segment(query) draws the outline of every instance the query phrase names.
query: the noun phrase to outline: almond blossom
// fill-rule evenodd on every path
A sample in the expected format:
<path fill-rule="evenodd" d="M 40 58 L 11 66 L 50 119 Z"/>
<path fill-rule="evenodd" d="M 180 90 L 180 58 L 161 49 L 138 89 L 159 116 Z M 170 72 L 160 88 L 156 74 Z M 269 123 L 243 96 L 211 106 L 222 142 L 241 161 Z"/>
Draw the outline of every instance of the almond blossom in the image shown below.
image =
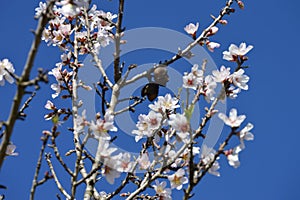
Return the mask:
<path fill-rule="evenodd" d="M 185 177 L 185 173 L 184 169 L 181 168 L 177 170 L 176 173 L 173 174 L 168 176 L 168 180 L 170 181 L 171 185 L 171 189 L 176 188 L 177 190 L 181 190 L 183 185 L 184 184 L 188 183 L 188 179 L 189 178 Z"/>
<path fill-rule="evenodd" d="M 108 131 L 116 131 L 118 130 L 117 127 L 114 126 L 114 116 L 110 113 L 112 112 L 106 112 L 104 116 L 104 119 L 100 119 L 102 118 L 96 120 L 96 124 L 93 120 L 92 122 L 90 126 L 90 127 L 94 134 L 96 138 L 103 137 L 103 138 L 109 140 L 110 138 L 110 134 L 109 136 Z"/>
<path fill-rule="evenodd" d="M 45 14 L 47 6 L 46 3 L 40 2 L 39 3 L 39 7 L 35 8 L 36 14 L 35 12 L 35 17 L 38 18 L 39 17 L 43 14 Z"/>
<path fill-rule="evenodd" d="M 149 159 L 148 153 L 142 153 L 137 160 L 140 167 L 140 169 L 145 170 L 149 168 L 151 163 Z"/>
<path fill-rule="evenodd" d="M 165 113 L 167 111 L 171 111 L 175 109 L 180 107 L 180 105 L 178 105 L 178 99 L 176 97 L 172 97 L 169 93 L 164 96 L 158 96 L 158 100 L 153 103 L 155 104 L 150 104 L 149 107 L 151 109 L 154 111 L 159 112 Z"/>
<path fill-rule="evenodd" d="M 9 144 L 6 148 L 6 155 L 9 156 L 17 156 L 20 154 L 16 152 L 15 153 L 16 145 L 13 144 Z"/>
<path fill-rule="evenodd" d="M 115 179 L 120 177 L 121 173 L 118 171 L 117 170 L 119 164 L 118 160 L 117 160 L 113 158 L 107 158 L 106 160 L 105 158 L 104 167 L 102 169 L 102 175 L 105 176 L 106 179 L 108 183 L 113 184 Z"/>
<path fill-rule="evenodd" d="M 209 51 L 214 52 L 214 50 L 215 48 L 219 48 L 220 46 L 220 44 L 215 42 L 207 42 L 206 45 Z"/>
<path fill-rule="evenodd" d="M 230 111 L 229 116 L 228 118 L 225 114 L 221 113 L 219 113 L 218 117 L 222 120 L 223 120 L 225 124 L 233 128 L 239 127 L 244 120 L 245 120 L 246 116 L 244 115 L 237 116 L 237 110 L 234 108 L 233 107 Z"/>
<path fill-rule="evenodd" d="M 239 70 L 235 72 L 231 75 L 231 79 L 234 85 L 244 90 L 248 90 L 248 86 L 247 84 L 250 78 L 246 75 L 244 75 L 244 71 L 245 72 L 243 69 L 239 69 Z"/>
<path fill-rule="evenodd" d="M 252 125 L 254 124 L 248 123 L 239 133 L 238 135 L 240 140 L 241 145 L 240 143 L 241 150 L 242 149 L 246 148 L 245 147 L 244 140 L 248 141 L 253 140 L 254 140 L 254 135 L 249 131 L 252 130 L 254 126 Z"/>
<path fill-rule="evenodd" d="M 238 57 L 241 57 L 246 55 L 253 47 L 252 45 L 246 46 L 246 43 L 241 43 L 239 47 L 238 48 L 235 44 L 231 44 L 229 47 L 229 49 L 228 51 L 224 51 L 223 54 L 223 59 L 230 61 L 236 61 Z"/>
<path fill-rule="evenodd" d="M 216 176 L 220 176 L 220 173 L 218 171 L 220 167 L 220 166 L 217 160 L 220 158 L 218 157 L 215 161 L 214 160 L 214 156 L 215 158 L 216 151 L 212 148 L 206 147 L 208 146 L 204 144 L 202 147 L 201 154 L 201 160 L 203 164 L 205 167 L 209 167 L 209 166 L 213 161 L 215 162 L 212 165 L 208 170 L 208 174 L 209 173 Z"/>
<path fill-rule="evenodd" d="M 190 124 L 187 119 L 184 115 L 185 114 L 180 114 L 176 113 L 178 114 L 171 114 L 169 117 L 169 125 L 170 125 L 176 130 L 176 134 L 182 139 L 184 140 L 189 134 L 190 130 Z"/>
<path fill-rule="evenodd" d="M 2 59 L 4 60 L 0 61 L 0 85 L 3 86 L 4 86 L 5 82 L 5 80 L 9 82 L 11 85 L 14 81 L 14 80 L 12 76 L 11 77 L 10 73 L 14 73 L 15 71 L 15 70 L 11 62 L 7 59 Z"/>
<path fill-rule="evenodd" d="M 229 165 L 235 168 L 239 167 L 240 165 L 240 163 L 238 153 L 242 151 L 240 150 L 242 150 L 240 146 L 239 146 L 235 147 L 235 148 L 228 151 L 225 151 L 225 155 L 226 155 Z"/>
<path fill-rule="evenodd" d="M 196 76 L 195 77 L 193 73 L 184 73 L 183 80 L 183 87 L 186 88 L 190 88 L 194 90 L 198 90 L 197 89 L 199 83 L 198 78 Z"/>
<path fill-rule="evenodd" d="M 170 200 L 172 199 L 171 194 L 172 192 L 170 188 L 166 188 L 167 183 L 164 181 L 160 182 L 157 180 L 155 180 L 155 185 L 152 185 L 154 189 L 155 190 L 157 195 L 158 195 L 160 200 Z"/>
<path fill-rule="evenodd" d="M 213 76 L 214 80 L 214 81 L 222 83 L 224 81 L 229 78 L 230 72 L 230 68 L 226 68 L 225 66 L 221 66 L 220 70 L 213 70 L 212 73 L 214 77 Z"/>
<path fill-rule="evenodd" d="M 185 27 L 184 29 L 186 32 L 194 37 L 195 37 L 195 35 L 198 29 L 199 25 L 198 21 L 196 24 L 196 25 L 192 23 L 191 23 L 186 26 Z"/>

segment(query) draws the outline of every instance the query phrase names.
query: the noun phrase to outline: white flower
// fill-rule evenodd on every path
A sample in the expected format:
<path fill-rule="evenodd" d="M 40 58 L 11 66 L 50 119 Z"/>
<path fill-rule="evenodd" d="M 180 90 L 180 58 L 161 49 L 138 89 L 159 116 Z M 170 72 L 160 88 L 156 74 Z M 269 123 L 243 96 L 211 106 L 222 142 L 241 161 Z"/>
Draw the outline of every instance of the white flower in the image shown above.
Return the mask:
<path fill-rule="evenodd" d="M 159 112 L 163 112 L 164 114 L 167 110 L 170 111 L 171 111 L 181 106 L 179 105 L 178 104 L 178 99 L 174 97 L 172 98 L 171 94 L 167 93 L 164 97 L 162 96 L 158 96 L 158 100 L 153 103 L 155 104 L 150 104 L 149 107 L 151 109 L 154 111 Z"/>
<path fill-rule="evenodd" d="M 103 168 L 102 169 L 102 173 L 105 177 L 108 183 L 113 184 L 115 179 L 120 177 L 120 171 L 119 173 L 116 169 L 118 168 L 118 164 L 120 164 L 116 161 L 118 160 L 116 160 L 112 158 L 109 158 L 105 160 L 105 163 Z"/>
<path fill-rule="evenodd" d="M 138 130 L 134 130 L 133 129 L 132 134 L 136 134 L 135 139 L 135 140 L 137 143 L 140 139 L 146 135 L 147 137 L 147 135 L 151 135 L 151 134 L 148 127 L 147 115 L 141 114 L 140 114 L 138 118 L 140 120 L 137 123 L 136 128 L 137 126 Z"/>
<path fill-rule="evenodd" d="M 167 183 L 164 181 L 163 180 L 160 184 L 158 180 L 155 180 L 156 185 L 152 185 L 154 189 L 155 190 L 157 195 L 158 195 L 160 200 L 170 200 L 172 199 L 171 195 L 171 191 L 172 192 L 170 188 L 166 188 Z"/>
<path fill-rule="evenodd" d="M 77 131 L 79 133 L 84 130 L 85 127 L 90 125 L 90 123 L 91 122 L 87 121 L 86 115 L 86 111 L 85 108 L 82 112 L 81 117 L 79 114 L 75 120 L 75 122 L 77 126 L 76 130 L 74 131 Z"/>
<path fill-rule="evenodd" d="M 98 146 L 100 146 L 100 150 L 99 151 L 101 155 L 101 158 L 104 159 L 110 158 L 112 153 L 116 151 L 118 149 L 116 148 L 110 148 L 109 145 L 109 141 L 102 138 L 99 138 L 99 142 Z"/>
<path fill-rule="evenodd" d="M 169 117 L 169 125 L 170 125 L 177 131 L 177 135 L 182 139 L 184 139 L 188 136 L 190 129 L 190 125 L 187 119 L 184 115 L 185 114 L 180 114 L 176 113 L 178 114 L 171 114 Z"/>
<path fill-rule="evenodd" d="M 193 36 L 195 35 L 197 30 L 198 30 L 199 24 L 197 21 L 196 25 L 192 23 L 191 23 L 186 26 L 185 26 L 184 30 L 189 34 Z"/>
<path fill-rule="evenodd" d="M 47 102 L 45 106 L 46 109 L 50 110 L 54 110 L 56 108 L 54 104 L 49 100 L 47 100 Z"/>
<path fill-rule="evenodd" d="M 112 112 L 106 112 L 104 116 L 104 119 L 97 119 L 95 124 L 94 120 L 93 122 L 92 122 L 90 127 L 94 134 L 96 138 L 99 137 L 104 137 L 104 139 L 110 139 L 110 137 L 108 133 L 108 131 L 115 131 L 119 130 L 113 125 L 114 123 L 114 116 L 110 113 Z"/>
<path fill-rule="evenodd" d="M 254 135 L 250 132 L 249 131 L 253 129 L 254 125 L 253 127 L 253 124 L 249 123 L 239 132 L 240 144 L 241 142 L 240 146 L 242 150 L 243 149 L 245 148 L 244 140 L 248 141 L 253 140 L 254 140 Z"/>
<path fill-rule="evenodd" d="M 61 89 L 61 85 L 57 84 L 51 84 L 51 86 L 50 86 L 53 91 L 54 89 L 55 93 L 51 95 L 53 99 L 57 97 L 58 97 L 59 93 L 60 95 Z"/>
<path fill-rule="evenodd" d="M 229 79 L 230 72 L 230 68 L 226 68 L 225 66 L 221 66 L 220 70 L 213 70 L 212 73 L 214 77 L 214 79 L 216 82 L 220 82 L 220 83 L 227 79 L 228 77 Z"/>
<path fill-rule="evenodd" d="M 121 153 L 114 157 L 117 161 L 118 159 L 119 164 L 117 170 L 120 172 L 129 172 L 132 168 L 133 164 L 130 160 L 130 154 L 126 152 L 127 153 Z"/>
<path fill-rule="evenodd" d="M 62 6 L 62 8 L 58 11 L 62 14 L 67 17 L 73 17 L 81 12 L 81 8 L 88 8 L 89 5 L 88 0 L 64 0 L 60 2 L 56 2 L 56 5 Z"/>
<path fill-rule="evenodd" d="M 39 17 L 43 14 L 45 14 L 47 6 L 46 3 L 40 2 L 39 3 L 39 7 L 35 8 L 36 14 L 35 12 L 35 17 L 38 18 Z"/>
<path fill-rule="evenodd" d="M 253 47 L 254 46 L 250 45 L 247 47 L 246 48 L 246 43 L 241 43 L 239 47 L 238 48 L 235 44 L 231 44 L 229 47 L 229 51 L 224 51 L 223 54 L 223 59 L 230 61 L 236 61 L 239 56 L 242 57 L 240 56 L 245 56 Z"/>
<path fill-rule="evenodd" d="M 218 27 L 214 26 L 209 30 L 209 31 L 207 35 L 207 36 L 211 36 L 217 33 L 219 29 Z"/>
<path fill-rule="evenodd" d="M 238 98 L 237 97 L 237 96 L 241 91 L 241 89 L 239 88 L 235 88 L 234 86 L 230 86 L 227 91 L 228 96 L 232 99 Z"/>
<path fill-rule="evenodd" d="M 197 87 L 199 83 L 199 81 L 196 76 L 195 77 L 193 73 L 188 73 L 190 74 L 185 73 L 183 77 L 183 87 L 186 88 L 190 88 L 196 90 L 197 90 Z"/>
<path fill-rule="evenodd" d="M 238 146 L 236 147 L 228 152 L 225 152 L 226 155 L 228 160 L 229 165 L 235 168 L 236 168 L 240 166 L 240 162 L 239 160 L 238 153 L 242 151 L 240 150 L 242 150 L 240 146 Z"/>
<path fill-rule="evenodd" d="M 5 79 L 7 81 L 11 84 L 15 81 L 14 80 L 12 76 L 9 74 L 15 72 L 15 70 L 11 62 L 7 59 L 2 59 L 4 60 L 0 61 L 0 84 L 2 87 L 5 83 Z M 9 71 L 10 73 L 8 73 Z"/>
<path fill-rule="evenodd" d="M 248 86 L 247 83 L 248 82 L 250 78 L 246 75 L 244 75 L 244 71 L 243 69 L 239 69 L 239 70 L 235 72 L 231 75 L 231 79 L 234 85 L 244 90 L 248 90 Z"/>
<path fill-rule="evenodd" d="M 222 120 L 223 120 L 225 124 L 233 128 L 235 127 L 239 127 L 244 120 L 245 120 L 246 116 L 244 115 L 237 116 L 237 110 L 234 108 L 233 107 L 230 111 L 229 116 L 228 118 L 225 114 L 221 113 L 219 113 L 218 117 Z"/>
<path fill-rule="evenodd" d="M 148 128 L 152 130 L 155 130 L 159 128 L 161 124 L 162 119 L 162 115 L 159 113 L 153 112 L 155 111 L 150 111 L 147 117 L 148 117 L 148 126 L 149 124 Z"/>
<path fill-rule="evenodd" d="M 215 42 L 207 42 L 206 45 L 209 51 L 214 52 L 214 50 L 215 48 L 219 48 L 220 46 L 220 44 Z"/>
<path fill-rule="evenodd" d="M 140 169 L 144 170 L 148 169 L 151 163 L 150 162 L 149 158 L 148 153 L 143 153 L 142 156 L 141 154 L 137 160 L 139 164 L 140 168 Z"/>
<path fill-rule="evenodd" d="M 214 149 L 206 147 L 208 146 L 204 144 L 202 147 L 201 156 L 201 160 L 206 167 L 208 167 L 214 159 L 216 152 Z M 219 177 L 220 175 L 220 173 L 216 170 L 219 170 L 220 166 L 217 160 L 216 159 L 210 168 L 209 167 L 208 173 Z M 220 157 L 216 158 L 219 159 L 219 158 Z"/>
<path fill-rule="evenodd" d="M 18 156 L 19 155 L 16 151 L 15 153 L 16 145 L 10 144 L 8 145 L 7 146 L 6 151 L 6 155 L 9 156 Z"/>
<path fill-rule="evenodd" d="M 62 66 L 57 64 L 56 66 L 58 67 L 52 69 L 52 70 L 48 72 L 49 75 L 53 75 L 57 81 L 58 82 L 60 83 L 63 79 L 62 76 L 62 71 L 61 73 L 62 67 Z"/>
<path fill-rule="evenodd" d="M 177 190 L 181 190 L 182 189 L 182 185 L 188 183 L 188 179 L 189 178 L 185 177 L 185 171 L 181 168 L 177 170 L 176 173 L 173 174 L 168 176 L 168 178 L 171 184 L 171 189 L 176 188 Z"/>
<path fill-rule="evenodd" d="M 199 69 L 201 70 L 197 69 L 199 68 L 199 65 L 198 64 L 194 64 L 191 70 L 191 72 L 197 79 L 198 84 L 202 84 L 204 78 L 204 74 L 203 70 Z"/>
<path fill-rule="evenodd" d="M 209 75 L 205 77 L 205 86 L 206 86 L 204 90 L 204 93 L 206 101 L 209 102 L 213 100 L 214 100 L 215 96 L 214 98 L 215 93 L 215 89 L 217 86 L 217 84 L 214 79 L 213 76 Z"/>

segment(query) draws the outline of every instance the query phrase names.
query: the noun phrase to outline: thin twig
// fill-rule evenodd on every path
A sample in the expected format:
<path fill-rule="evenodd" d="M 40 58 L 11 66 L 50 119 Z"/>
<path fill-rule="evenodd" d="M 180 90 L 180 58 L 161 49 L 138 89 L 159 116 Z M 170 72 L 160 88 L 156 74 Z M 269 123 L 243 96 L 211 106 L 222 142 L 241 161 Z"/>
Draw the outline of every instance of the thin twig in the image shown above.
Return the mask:
<path fill-rule="evenodd" d="M 62 186 L 56 174 L 53 166 L 51 160 L 50 161 L 51 156 L 50 154 L 46 154 L 46 160 L 50 169 L 51 173 L 52 174 L 57 187 L 58 187 L 59 190 L 68 200 L 72 198 L 71 197 L 65 190 Z"/>
<path fill-rule="evenodd" d="M 42 138 L 43 143 L 42 144 L 39 155 L 35 171 L 34 177 L 32 183 L 32 185 L 30 193 L 30 200 L 34 200 L 35 190 L 36 192 L 36 188 L 38 185 L 42 185 L 38 182 L 37 181 L 40 170 L 42 162 L 42 159 L 44 154 L 45 148 L 47 144 L 49 137 L 48 133 L 46 136 Z"/>
<path fill-rule="evenodd" d="M 59 152 L 59 150 L 56 144 L 56 137 L 52 134 L 51 140 L 52 144 L 51 148 L 53 148 L 54 152 L 56 158 L 68 174 L 72 177 L 74 176 L 73 172 L 71 171 L 63 160 Z"/>

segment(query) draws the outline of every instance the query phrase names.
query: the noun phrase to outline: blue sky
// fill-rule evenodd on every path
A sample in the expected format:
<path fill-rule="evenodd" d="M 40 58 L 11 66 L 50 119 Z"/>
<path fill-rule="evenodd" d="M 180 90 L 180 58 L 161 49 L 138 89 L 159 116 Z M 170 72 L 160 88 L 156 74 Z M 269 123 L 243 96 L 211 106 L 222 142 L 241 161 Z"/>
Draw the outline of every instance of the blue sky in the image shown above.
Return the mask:
<path fill-rule="evenodd" d="M 241 166 L 237 169 L 230 168 L 227 163 L 222 162 L 220 179 L 208 174 L 197 188 L 197 195 L 194 199 L 239 199 L 248 200 L 252 199 L 293 200 L 300 199 L 299 181 L 300 175 L 298 168 L 300 161 L 298 144 L 300 139 L 298 127 L 299 121 L 299 104 L 300 100 L 299 81 L 300 67 L 298 63 L 300 42 L 299 38 L 300 30 L 300 24 L 298 15 L 299 1 L 294 0 L 282 1 L 277 0 L 255 1 L 245 1 L 245 10 L 240 10 L 226 18 L 230 24 L 221 27 L 217 35 L 213 37 L 214 41 L 220 42 L 222 46 L 210 55 L 218 66 L 232 64 L 222 60 L 222 51 L 226 50 L 231 43 L 245 42 L 253 45 L 254 49 L 249 53 L 249 57 L 247 74 L 251 77 L 249 91 L 241 94 L 237 101 L 228 101 L 228 107 L 237 107 L 238 111 L 247 115 L 247 120 L 255 125 L 253 132 L 255 136 L 255 141 L 246 143 L 247 147 L 241 154 Z M 31 115 L 23 122 L 18 120 L 12 140 L 18 147 L 19 156 L 7 158 L 0 174 L 0 184 L 6 185 L 9 189 L 0 191 L 6 195 L 7 199 L 27 199 L 28 197 L 40 144 L 41 131 L 50 127 L 49 123 L 43 121 L 44 111 L 43 107 L 50 94 L 49 85 L 43 85 L 27 112 Z M 224 1 L 192 0 L 187 1 L 161 0 L 146 1 L 132 0 L 125 3 L 124 25 L 127 30 L 140 27 L 164 27 L 184 33 L 183 28 L 187 23 L 200 21 L 200 30 L 211 22 L 210 14 L 217 15 L 220 9 L 224 5 Z M 38 5 L 38 1 L 14 1 L 2 0 L 0 16 L 1 25 L 0 32 L 1 43 L 0 52 L 0 59 L 8 58 L 13 62 L 17 74 L 21 73 L 32 38 L 30 30 L 35 28 L 37 22 L 33 19 L 34 8 Z M 44 43 L 40 49 L 35 64 L 35 68 L 41 67 L 49 69 L 59 60 L 59 51 L 54 48 L 48 48 Z M 15 87 L 10 84 L 0 89 L 0 119 L 6 120 L 9 111 Z M 54 199 L 57 192 L 54 184 L 50 182 L 38 189 L 37 199 Z M 97 1 L 98 7 L 112 12 L 116 12 L 116 1 Z M 61 147 L 63 152 L 70 147 L 67 143 Z M 66 135 L 64 140 L 72 138 Z M 66 184 L 70 180 L 63 180 Z"/>

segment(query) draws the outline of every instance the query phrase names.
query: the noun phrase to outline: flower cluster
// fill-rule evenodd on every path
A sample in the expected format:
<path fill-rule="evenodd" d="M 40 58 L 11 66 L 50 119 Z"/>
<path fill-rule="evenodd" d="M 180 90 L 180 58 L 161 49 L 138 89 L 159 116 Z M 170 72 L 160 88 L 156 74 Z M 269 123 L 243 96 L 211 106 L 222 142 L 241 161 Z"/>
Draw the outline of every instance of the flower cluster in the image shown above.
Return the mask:
<path fill-rule="evenodd" d="M 241 130 L 237 132 L 236 133 L 236 129 L 240 127 L 243 122 L 246 118 L 246 116 L 244 115 L 237 115 L 237 110 L 233 108 L 233 109 L 230 110 L 229 117 L 222 113 L 219 113 L 218 117 L 227 125 L 231 127 L 233 132 L 234 133 L 239 137 L 240 143 L 240 144 L 232 149 L 230 149 L 224 152 L 228 160 L 229 165 L 234 167 L 235 168 L 239 167 L 240 163 L 239 158 L 239 154 L 245 147 L 244 140 L 253 140 L 254 138 L 253 133 L 249 132 L 253 127 L 254 126 L 250 123 L 247 124 L 246 127 Z"/>
<path fill-rule="evenodd" d="M 54 6 L 53 11 L 55 18 L 50 21 L 48 27 L 44 30 L 42 39 L 50 45 L 57 46 L 67 51 L 73 49 L 75 44 L 71 42 L 74 38 L 78 43 L 79 48 L 80 46 L 80 54 L 85 54 L 91 51 L 98 51 L 101 46 L 104 47 L 108 45 L 112 36 L 110 32 L 114 27 L 112 21 L 118 16 L 105 11 L 97 10 L 97 5 L 93 5 L 87 12 L 89 5 L 88 1 L 84 0 L 80 1 L 79 0 L 73 1 L 65 0 L 58 3 Z M 36 10 L 36 17 L 40 16 L 41 14 L 45 12 L 46 5 L 44 3 L 40 3 L 39 7 Z M 76 20 L 74 19 L 78 19 L 83 23 L 83 27 L 79 28 L 75 26 Z"/>

